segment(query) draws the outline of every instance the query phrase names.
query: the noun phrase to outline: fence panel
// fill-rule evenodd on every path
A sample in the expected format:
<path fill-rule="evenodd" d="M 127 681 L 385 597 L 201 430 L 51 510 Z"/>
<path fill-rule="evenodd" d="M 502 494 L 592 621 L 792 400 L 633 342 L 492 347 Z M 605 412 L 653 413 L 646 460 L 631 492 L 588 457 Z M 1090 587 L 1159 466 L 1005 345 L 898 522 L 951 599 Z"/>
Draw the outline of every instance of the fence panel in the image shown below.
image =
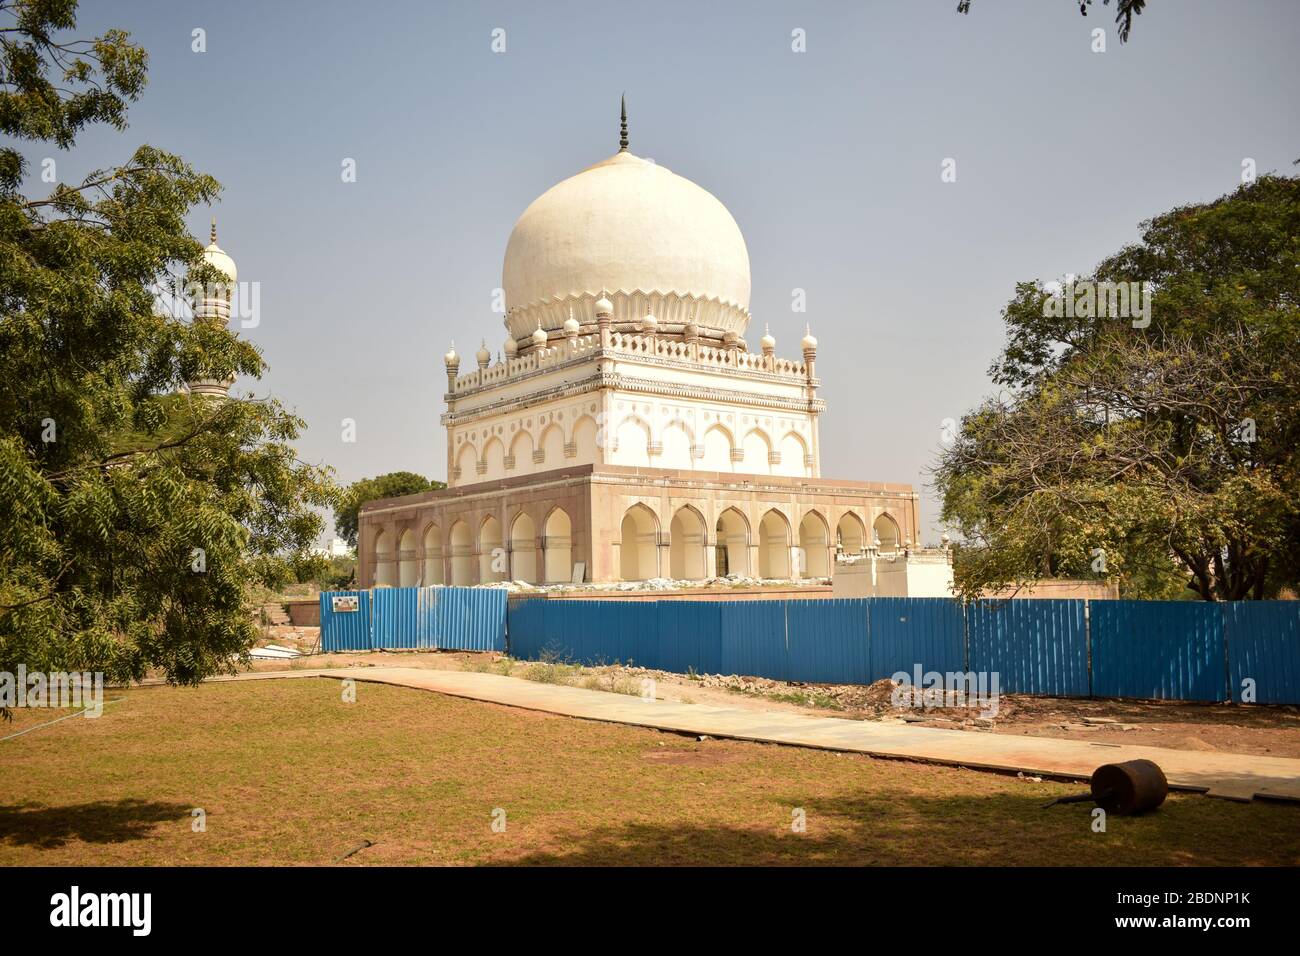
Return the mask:
<path fill-rule="evenodd" d="M 426 606 L 433 620 L 433 644 L 420 645 L 448 649 L 480 651 L 504 651 L 505 645 L 507 591 L 501 588 L 478 588 L 433 587 L 422 590 L 432 592 L 432 601 Z"/>
<path fill-rule="evenodd" d="M 890 677 L 899 670 L 912 675 L 916 666 L 920 665 L 922 672 L 933 671 L 943 673 L 964 671 L 964 609 L 959 601 L 947 598 L 869 598 L 870 629 L 868 683 Z"/>
<path fill-rule="evenodd" d="M 373 591 L 371 599 L 372 617 L 372 639 L 374 648 L 393 649 L 411 649 L 417 647 L 418 587 L 401 588 L 378 588 Z"/>
<path fill-rule="evenodd" d="M 370 596 L 368 591 L 346 591 L 342 592 L 322 592 L 320 596 L 321 620 L 321 649 L 325 653 L 352 650 L 371 650 L 371 623 Z M 356 607 L 352 610 L 336 610 L 336 605 L 340 608 Z"/>
<path fill-rule="evenodd" d="M 720 673 L 747 676 L 761 676 L 777 680 L 788 680 L 788 654 L 786 638 L 786 605 L 794 602 L 778 601 L 720 601 L 721 613 L 720 624 L 721 630 Z"/>
<path fill-rule="evenodd" d="M 640 666 L 657 667 L 660 657 L 657 610 L 655 602 L 557 600 L 519 601 L 511 612 L 511 654 L 521 659 L 534 660 L 550 658 L 562 661 L 592 665 L 633 662 Z"/>
<path fill-rule="evenodd" d="M 830 683 L 869 683 L 870 672 L 869 649 L 869 611 L 866 599 L 816 599 L 785 601 L 788 640 L 789 680 Z"/>
<path fill-rule="evenodd" d="M 1225 649 L 1222 606 L 1207 602 L 1104 601 L 1090 601 L 1093 681 L 1091 690 L 1095 696 L 1207 701 L 1226 700 Z"/>
<path fill-rule="evenodd" d="M 980 600 L 967 607 L 968 665 L 972 672 L 998 673 L 1000 692 L 1083 697 L 1089 695 L 1088 652 L 1084 601 L 1059 599 L 1027 600 Z"/>
<path fill-rule="evenodd" d="M 1242 702 L 1243 680 L 1254 680 L 1255 702 L 1269 704 L 1300 704 L 1300 601 L 1245 601 L 1224 604 L 1230 690 L 1234 701 Z"/>
<path fill-rule="evenodd" d="M 721 669 L 721 602 L 705 601 L 657 601 L 658 627 L 659 669 L 675 672 L 718 673 Z"/>
<path fill-rule="evenodd" d="M 524 660 L 537 660 L 545 640 L 544 612 L 548 601 L 544 599 L 528 598 L 509 601 L 507 615 L 507 628 L 508 650 L 512 657 Z"/>
<path fill-rule="evenodd" d="M 1242 679 L 1254 678 L 1260 703 L 1300 703 L 1300 602 L 1259 602 L 1219 605 L 1196 602 L 1091 601 L 1091 649 L 1081 601 L 1068 600 L 983 601 L 966 608 L 951 599 L 874 598 L 842 600 L 709 602 L 639 602 L 524 599 L 509 604 L 510 653 L 524 660 L 548 655 L 585 664 L 622 662 L 678 672 L 724 673 L 798 681 L 868 683 L 905 670 L 998 672 L 1001 691 L 1033 694 L 1207 700 L 1225 700 L 1228 673 L 1238 701 Z M 365 604 L 356 612 L 334 612 L 322 596 L 322 644 L 325 650 L 370 647 Z M 490 643 L 451 645 L 441 631 L 428 642 L 420 630 L 419 646 L 469 646 L 485 650 Z M 496 616 L 505 617 L 505 595 L 500 591 L 478 588 L 472 594 L 500 602 Z M 457 589 L 437 589 L 442 602 Z M 364 603 L 366 592 L 353 592 Z"/>

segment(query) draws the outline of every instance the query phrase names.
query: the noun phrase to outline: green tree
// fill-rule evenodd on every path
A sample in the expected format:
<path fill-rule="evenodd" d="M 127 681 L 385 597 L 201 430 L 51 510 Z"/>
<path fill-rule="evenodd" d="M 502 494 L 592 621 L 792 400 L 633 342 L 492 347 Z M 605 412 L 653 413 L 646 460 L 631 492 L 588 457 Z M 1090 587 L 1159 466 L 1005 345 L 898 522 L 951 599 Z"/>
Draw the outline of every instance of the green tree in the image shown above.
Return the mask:
<path fill-rule="evenodd" d="M 1092 275 L 1054 286 L 1022 282 L 1004 312 L 1008 342 L 990 372 L 1004 392 L 964 418 L 957 439 L 941 452 L 934 483 L 943 496 L 943 518 L 963 539 L 955 569 L 959 587 L 968 594 L 1054 575 L 1116 578 L 1127 597 L 1173 597 L 1189 588 L 1206 601 L 1272 597 L 1300 580 L 1300 350 L 1300 179 L 1269 175 L 1212 203 L 1178 208 L 1143 224 L 1141 240 L 1100 263 Z M 1144 281 L 1151 293 L 1149 313 L 1120 318 L 1084 294 Z"/>
<path fill-rule="evenodd" d="M 299 463 L 291 444 L 304 424 L 271 398 L 207 399 L 190 396 L 182 384 L 197 377 L 259 376 L 266 367 L 258 350 L 223 327 L 188 321 L 158 303 L 182 297 L 186 281 L 216 281 L 184 219 L 195 206 L 214 201 L 219 184 L 170 153 L 144 145 L 122 166 L 92 173 L 77 185 L 57 184 L 47 197 L 24 195 L 27 160 L 16 146 L 5 145 L 0 160 L 0 670 L 96 670 L 113 680 L 139 679 L 152 669 L 173 682 L 191 683 L 231 668 L 257 635 L 246 599 L 253 585 L 276 586 L 288 580 L 323 524 L 315 508 L 332 505 L 335 493 L 328 470 Z M 147 54 L 116 29 L 88 41 L 63 38 L 77 24 L 75 0 L 0 0 L 0 130 L 13 139 L 69 150 L 80 130 L 96 122 L 123 128 L 128 107 L 145 87 Z"/>
<path fill-rule="evenodd" d="M 355 548 L 357 543 L 359 512 L 362 505 L 370 501 L 407 495 L 446 487 L 445 483 L 425 478 L 418 474 L 406 471 L 399 471 L 359 480 L 348 486 L 342 494 L 334 510 L 335 532 Z"/>

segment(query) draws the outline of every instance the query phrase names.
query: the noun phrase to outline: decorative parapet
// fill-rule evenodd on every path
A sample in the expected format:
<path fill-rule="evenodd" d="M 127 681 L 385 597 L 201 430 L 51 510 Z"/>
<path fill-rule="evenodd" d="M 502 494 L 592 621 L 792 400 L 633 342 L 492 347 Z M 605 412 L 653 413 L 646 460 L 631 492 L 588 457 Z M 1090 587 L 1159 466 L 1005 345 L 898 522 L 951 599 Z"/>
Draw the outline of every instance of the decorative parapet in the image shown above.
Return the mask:
<path fill-rule="evenodd" d="M 815 456 L 809 452 L 804 455 L 804 466 L 807 468 L 813 468 L 815 465 Z"/>
<path fill-rule="evenodd" d="M 500 361 L 485 368 L 473 370 L 456 378 L 454 392 L 458 394 L 487 386 L 500 384 L 542 370 L 564 364 L 572 360 L 587 357 L 600 348 L 599 336 L 589 335 L 570 340 L 559 341 L 556 345 L 531 350 L 526 354 Z"/>
<path fill-rule="evenodd" d="M 695 459 L 703 459 L 705 456 L 705 448 L 702 444 L 691 445 L 691 457 Z"/>
<path fill-rule="evenodd" d="M 486 474 L 487 468 L 487 464 L 485 460 L 480 460 L 476 462 L 476 472 L 478 475 L 482 475 Z"/>
<path fill-rule="evenodd" d="M 563 445 L 564 458 L 575 458 L 577 455 L 577 446 L 576 442 L 568 442 Z"/>
<path fill-rule="evenodd" d="M 504 456 L 503 463 L 505 470 L 513 470 L 516 465 L 516 456 L 512 454 Z"/>
<path fill-rule="evenodd" d="M 532 454 L 532 459 L 534 464 L 542 464 L 545 460 L 545 453 L 544 449 L 535 449 Z"/>
<path fill-rule="evenodd" d="M 806 379 L 807 369 L 805 362 L 777 358 L 735 349 L 702 345 L 664 337 L 615 332 L 610 335 L 610 351 L 634 355 L 651 356 L 701 365 L 707 368 L 730 368 L 745 371 L 761 372 L 795 378 Z"/>
<path fill-rule="evenodd" d="M 653 456 L 661 455 L 663 451 L 663 444 L 659 441 L 650 441 L 647 446 L 648 455 Z"/>
<path fill-rule="evenodd" d="M 587 335 L 563 340 L 461 375 L 455 378 L 451 394 L 458 395 L 486 387 L 499 385 L 578 361 L 583 361 L 602 354 L 612 357 L 643 358 L 713 370 L 720 370 L 761 375 L 807 382 L 808 369 L 805 362 L 745 351 L 741 348 L 716 347 L 662 335 L 647 335 L 624 332 L 610 332 L 608 348 L 601 348 L 599 335 Z"/>
<path fill-rule="evenodd" d="M 730 453 L 731 461 L 735 463 L 743 462 L 745 455 L 743 448 L 733 447 Z"/>
<path fill-rule="evenodd" d="M 781 451 L 769 451 L 768 456 L 768 464 L 775 466 L 781 463 Z"/>

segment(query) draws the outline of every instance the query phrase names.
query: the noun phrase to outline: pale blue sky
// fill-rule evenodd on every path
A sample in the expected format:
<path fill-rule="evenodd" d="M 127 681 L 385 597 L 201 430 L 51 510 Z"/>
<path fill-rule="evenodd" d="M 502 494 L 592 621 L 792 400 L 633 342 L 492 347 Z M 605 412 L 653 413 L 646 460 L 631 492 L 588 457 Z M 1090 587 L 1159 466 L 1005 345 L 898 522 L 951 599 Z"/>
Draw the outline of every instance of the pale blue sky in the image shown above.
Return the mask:
<path fill-rule="evenodd" d="M 728 2 L 367 3 L 140 0 L 110 4 L 87 0 L 79 32 L 124 27 L 151 53 L 151 81 L 125 132 L 91 131 L 59 169 L 64 179 L 122 160 L 141 141 L 175 151 L 224 183 L 219 237 L 245 279 L 261 283 L 261 326 L 247 332 L 272 367 L 262 384 L 308 419 L 301 457 L 334 465 L 343 481 L 401 468 L 445 479 L 442 355 L 451 339 L 468 356 L 485 336 L 495 353 L 504 337 L 500 316 L 489 310 L 507 238 L 518 213 L 547 187 L 616 150 L 618 96 L 627 90 L 632 148 L 711 190 L 733 212 L 749 246 L 753 281 L 751 342 L 769 322 L 783 356 L 796 357 L 805 317 L 820 340 L 819 370 L 829 408 L 821 423 L 823 475 L 925 484 L 944 418 L 958 418 L 990 390 L 986 371 L 1002 342 L 1001 310 L 1017 281 L 1083 271 L 1136 236 L 1139 221 L 1177 205 L 1213 198 L 1236 187 L 1245 156 L 1264 170 L 1290 171 L 1300 151 L 1295 112 L 1300 98 L 1300 5 L 1291 0 L 1152 0 L 1126 46 L 1117 42 L 1108 6 L 1083 19 L 1074 0 L 976 0 L 970 16 L 955 14 L 956 0 L 798 3 Z M 937 540 L 937 502 L 923 489 L 924 537 Z M 791 313 L 791 289 L 807 290 L 807 316 Z M 1091 53 L 1091 29 L 1107 28 L 1107 53 Z M 339 440 L 345 416 L 359 423 L 355 445 Z M 957 159 L 957 183 L 939 180 L 944 157 Z M 345 156 L 357 159 L 357 183 L 340 181 Z M 491 53 L 491 31 L 506 30 L 507 53 Z M 195 27 L 207 32 L 207 53 L 190 51 Z M 795 28 L 807 31 L 807 53 L 790 51 Z M 208 210 L 195 210 L 193 230 L 206 236 Z"/>

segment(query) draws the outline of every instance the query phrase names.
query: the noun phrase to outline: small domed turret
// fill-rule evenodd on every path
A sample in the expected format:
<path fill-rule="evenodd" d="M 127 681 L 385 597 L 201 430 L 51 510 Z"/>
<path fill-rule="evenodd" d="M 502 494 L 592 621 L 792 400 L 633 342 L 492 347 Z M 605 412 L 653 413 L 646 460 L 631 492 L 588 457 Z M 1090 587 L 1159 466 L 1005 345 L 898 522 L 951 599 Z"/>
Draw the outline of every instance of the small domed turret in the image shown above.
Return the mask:
<path fill-rule="evenodd" d="M 214 216 L 211 221 L 210 238 L 210 244 L 204 249 L 203 256 L 204 262 L 224 274 L 232 285 L 237 282 L 237 269 L 233 260 L 217 243 L 216 220 Z"/>
<path fill-rule="evenodd" d="M 536 329 L 532 334 L 531 338 L 534 345 L 540 347 L 544 347 L 547 343 L 548 337 L 546 331 L 541 327 L 540 320 Z"/>
<path fill-rule="evenodd" d="M 770 326 L 765 325 L 765 333 L 760 341 L 763 354 L 768 355 L 774 354 L 776 345 L 776 341 L 770 332 Z"/>
<path fill-rule="evenodd" d="M 503 347 L 506 358 L 509 359 L 516 357 L 518 350 L 518 344 L 512 335 L 506 339 Z"/>
<path fill-rule="evenodd" d="M 455 349 L 453 342 L 450 350 L 445 354 L 444 359 L 445 365 L 448 370 L 453 370 L 459 367 L 460 359 Z"/>
<path fill-rule="evenodd" d="M 580 330 L 580 324 L 574 315 L 571 308 L 569 314 L 563 325 L 566 336 L 573 338 L 579 334 Z"/>
<path fill-rule="evenodd" d="M 801 347 L 804 352 L 816 351 L 818 345 L 818 341 L 811 333 L 810 326 L 806 326 L 806 334 L 801 342 Z"/>
<path fill-rule="evenodd" d="M 476 359 L 480 369 L 484 369 L 490 364 L 491 356 L 490 351 L 487 349 L 485 340 L 483 340 L 480 348 L 476 354 Z"/>

